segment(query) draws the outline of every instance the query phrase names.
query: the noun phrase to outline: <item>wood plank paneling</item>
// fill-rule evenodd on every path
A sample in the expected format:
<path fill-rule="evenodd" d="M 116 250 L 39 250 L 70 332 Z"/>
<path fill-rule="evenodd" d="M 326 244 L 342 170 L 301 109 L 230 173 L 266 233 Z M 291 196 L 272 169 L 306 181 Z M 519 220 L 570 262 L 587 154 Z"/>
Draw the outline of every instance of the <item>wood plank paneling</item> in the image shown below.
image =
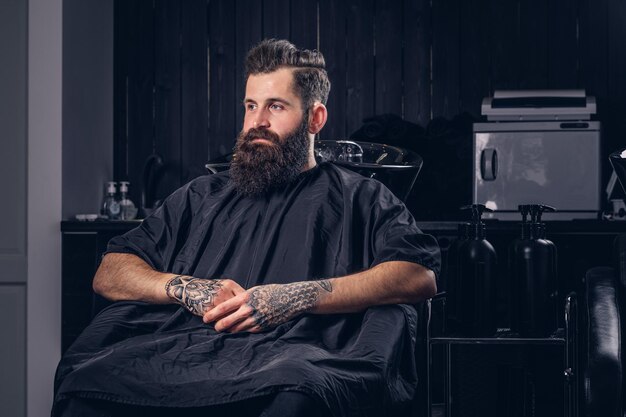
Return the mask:
<path fill-rule="evenodd" d="M 519 42 L 520 49 L 519 50 L 519 88 L 526 89 L 543 89 L 548 88 L 548 44 L 546 40 L 548 36 L 548 9 L 546 0 L 527 0 L 519 3 L 520 16 L 519 31 L 520 35 Z"/>
<path fill-rule="evenodd" d="M 358 129 L 362 124 L 364 118 L 375 115 L 374 97 L 375 85 L 374 62 L 374 46 L 373 27 L 374 23 L 372 11 L 374 6 L 373 0 L 348 0 L 347 5 L 347 54 L 346 67 L 347 81 L 346 85 L 347 99 L 346 113 L 347 121 L 346 127 L 348 135 Z"/>
<path fill-rule="evenodd" d="M 548 55 L 549 85 L 553 88 L 576 88 L 578 79 L 578 39 L 577 16 L 577 2 L 570 0 L 550 0 L 548 3 L 548 14 L 550 17 L 550 23 L 548 27 L 547 41 L 548 47 Z"/>
<path fill-rule="evenodd" d="M 432 21 L 430 1 L 426 0 L 404 1 L 404 60 L 403 76 L 404 88 L 404 116 L 405 120 L 426 126 L 431 118 L 431 64 L 430 60 L 431 50 L 431 40 Z"/>
<path fill-rule="evenodd" d="M 579 45 L 580 67 L 578 85 L 587 89 L 588 94 L 595 95 L 601 110 L 604 101 L 608 95 L 608 20 L 608 6 L 609 0 L 579 0 Z"/>
<path fill-rule="evenodd" d="M 182 8 L 181 27 L 181 137 L 181 179 L 183 184 L 196 177 L 206 173 L 204 166 L 209 157 L 208 144 L 208 57 L 208 39 L 207 18 L 201 18 L 207 15 L 206 0 L 188 0 L 180 4 Z"/>
<path fill-rule="evenodd" d="M 133 17 L 130 12 L 133 2 L 116 0 L 114 7 L 114 93 L 113 102 L 114 108 L 113 117 L 114 129 L 113 148 L 114 152 L 113 165 L 113 178 L 127 178 L 128 156 L 127 152 L 128 130 L 127 122 L 130 115 L 128 107 L 129 93 L 128 87 L 130 66 L 138 65 L 132 58 L 130 44 L 133 23 Z"/>
<path fill-rule="evenodd" d="M 517 89 L 519 86 L 521 75 L 519 71 L 519 53 L 520 49 L 519 42 L 519 15 L 518 2 L 515 0 L 491 0 L 491 9 L 490 18 L 493 24 L 492 27 L 490 48 L 492 51 L 491 69 L 492 85 L 493 89 Z"/>
<path fill-rule="evenodd" d="M 450 118 L 457 114 L 459 109 L 459 86 L 460 78 L 459 45 L 459 26 L 460 0 L 441 0 L 432 2 L 433 23 L 432 28 L 432 111 L 433 117 L 441 116 Z"/>
<path fill-rule="evenodd" d="M 331 0 L 320 0 L 319 4 L 320 16 L 320 37 L 320 50 L 325 58 L 327 72 L 331 83 L 331 90 L 327 104 L 328 114 L 328 120 L 326 125 L 320 133 L 320 139 L 335 140 L 347 137 L 346 124 L 346 67 L 346 6 L 344 2 L 338 2 Z"/>
<path fill-rule="evenodd" d="M 289 39 L 290 35 L 290 22 L 291 0 L 263 0 L 263 27 L 262 29 L 264 38 Z"/>
<path fill-rule="evenodd" d="M 626 69 L 626 24 L 626 2 L 619 0 L 609 0 L 608 31 L 609 41 L 608 56 L 608 90 L 611 94 L 606 101 L 604 111 L 606 122 L 604 149 L 605 154 L 622 149 L 626 146 L 626 119 L 624 115 L 626 111 Z M 608 181 L 608 173 L 605 169 L 605 181 Z"/>
<path fill-rule="evenodd" d="M 245 93 L 244 64 L 246 55 L 250 48 L 262 40 L 262 30 L 261 26 L 262 20 L 262 3 L 257 0 L 240 0 L 235 3 L 236 27 L 235 46 L 235 86 L 236 86 L 235 99 L 236 131 L 239 132 L 243 124 L 243 101 Z M 234 145 L 235 138 L 233 136 L 232 143 Z"/>
<path fill-rule="evenodd" d="M 376 0 L 375 7 L 375 108 L 376 114 L 395 114 L 399 116 L 403 116 L 402 59 L 402 50 L 403 38 L 402 25 L 403 1 Z"/>
<path fill-rule="evenodd" d="M 291 42 L 295 44 L 298 48 L 305 49 L 318 49 L 318 35 L 317 0 L 291 0 L 291 12 L 290 19 L 291 23 L 290 38 Z"/>
<path fill-rule="evenodd" d="M 125 170 L 126 176 L 115 177 L 116 181 L 127 180 L 131 182 L 130 196 L 132 200 L 136 202 L 140 201 L 138 185 L 141 181 L 142 169 L 142 164 L 147 155 L 151 155 L 154 145 L 154 90 L 155 86 L 154 73 L 155 73 L 154 12 L 152 3 L 138 0 L 133 0 L 130 9 L 130 20 L 136 23 L 131 29 L 128 42 L 130 59 L 128 73 L 128 114 L 127 141 L 126 145 L 127 155 Z"/>
<path fill-rule="evenodd" d="M 209 4 L 209 26 L 208 30 L 209 42 L 209 135 L 208 140 L 209 160 L 231 152 L 237 130 L 235 113 L 239 110 L 240 101 L 236 98 L 235 43 L 235 6 L 233 1 L 211 0 Z"/>
<path fill-rule="evenodd" d="M 579 0 L 579 53 L 580 65 L 578 86 L 586 88 L 587 93 L 596 97 L 599 117 L 603 124 L 601 154 L 606 155 L 615 150 L 624 146 L 623 131 L 620 135 L 619 120 L 623 117 L 623 113 L 619 114 L 619 104 L 614 101 L 615 94 L 613 81 L 615 76 L 622 77 L 611 70 L 611 64 L 609 58 L 609 44 L 615 44 L 614 35 L 609 35 L 609 31 L 613 29 L 609 27 L 609 12 L 614 7 L 609 0 Z M 612 171 L 611 166 L 603 159 L 603 183 L 607 182 Z M 624 49 L 617 54 L 624 54 Z M 616 53 L 612 49 L 611 54 Z"/>
<path fill-rule="evenodd" d="M 459 93 L 460 111 L 469 113 L 479 118 L 482 99 L 492 93 L 489 77 L 484 76 L 490 72 L 490 63 L 492 59 L 489 34 L 490 0 L 469 0 L 461 2 L 460 7 L 461 14 L 460 27 L 461 32 L 459 49 L 460 57 L 460 76 Z"/>
<path fill-rule="evenodd" d="M 164 199 L 180 186 L 181 174 L 181 85 L 180 38 L 181 3 L 168 0 L 155 0 L 154 58 L 155 62 L 154 71 L 154 140 L 153 147 L 148 154 L 142 155 L 144 161 L 153 151 L 162 156 L 165 168 L 157 187 L 155 194 L 157 199 Z"/>

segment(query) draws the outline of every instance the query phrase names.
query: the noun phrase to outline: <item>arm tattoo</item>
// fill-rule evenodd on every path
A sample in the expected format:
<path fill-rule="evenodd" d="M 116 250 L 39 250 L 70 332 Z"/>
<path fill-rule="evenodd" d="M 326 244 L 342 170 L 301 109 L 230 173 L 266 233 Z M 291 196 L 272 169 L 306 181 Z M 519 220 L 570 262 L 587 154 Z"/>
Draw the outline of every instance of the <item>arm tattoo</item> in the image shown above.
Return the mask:
<path fill-rule="evenodd" d="M 299 282 L 281 285 L 273 284 L 256 287 L 250 294 L 248 304 L 253 310 L 252 316 L 255 320 L 257 325 L 263 330 L 269 329 L 285 322 L 307 311 L 316 306 L 323 291 L 326 292 L 332 292 L 332 286 L 329 280 L 312 282 Z"/>
<path fill-rule="evenodd" d="M 330 281 L 331 280 L 319 280 L 321 281 L 317 281 L 318 285 L 328 292 L 332 292 L 332 285 Z"/>
<path fill-rule="evenodd" d="M 176 276 L 167 283 L 165 288 L 168 296 L 188 309 L 191 313 L 201 316 L 204 314 L 206 308 L 214 305 L 216 295 L 222 287 L 220 280 L 203 279 L 181 276 Z"/>

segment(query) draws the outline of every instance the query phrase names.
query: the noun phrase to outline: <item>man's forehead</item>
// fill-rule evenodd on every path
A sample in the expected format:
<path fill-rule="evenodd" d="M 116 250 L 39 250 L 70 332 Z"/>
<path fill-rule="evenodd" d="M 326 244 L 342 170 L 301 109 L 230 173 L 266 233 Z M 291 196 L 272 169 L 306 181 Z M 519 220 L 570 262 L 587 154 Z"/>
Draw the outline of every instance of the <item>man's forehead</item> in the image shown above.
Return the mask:
<path fill-rule="evenodd" d="M 250 99 L 254 100 L 261 99 L 266 99 L 275 96 L 285 96 L 293 98 L 298 98 L 293 87 L 293 68 L 284 67 L 268 73 L 251 74 L 248 78 L 246 85 L 246 100 Z"/>

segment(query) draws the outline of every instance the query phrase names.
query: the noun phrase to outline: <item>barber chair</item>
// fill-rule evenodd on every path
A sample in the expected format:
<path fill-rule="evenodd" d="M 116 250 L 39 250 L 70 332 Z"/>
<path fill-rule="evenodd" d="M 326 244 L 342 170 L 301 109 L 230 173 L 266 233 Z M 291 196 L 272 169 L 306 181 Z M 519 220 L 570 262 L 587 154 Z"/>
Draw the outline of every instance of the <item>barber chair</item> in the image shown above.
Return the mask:
<path fill-rule="evenodd" d="M 626 314 L 626 234 L 615 238 L 612 266 L 595 267 L 587 271 L 585 279 L 586 290 L 585 294 L 586 321 L 584 339 L 585 345 L 583 385 L 584 409 L 588 417 L 624 417 L 626 409 L 623 403 L 625 385 L 622 366 L 626 354 L 622 348 L 626 340 L 626 317 L 621 317 L 621 310 Z"/>
<path fill-rule="evenodd" d="M 586 293 L 585 298 L 586 318 L 584 339 L 585 345 L 583 385 L 584 409 L 588 417 L 626 417 L 626 405 L 624 401 L 626 386 L 623 373 L 623 364 L 626 359 L 626 317 L 621 317 L 626 311 L 626 234 L 616 236 L 613 247 L 612 265 L 592 268 L 587 271 L 585 279 Z M 610 155 L 610 161 L 614 168 L 622 187 L 626 189 L 626 159 L 620 157 L 620 152 Z"/>

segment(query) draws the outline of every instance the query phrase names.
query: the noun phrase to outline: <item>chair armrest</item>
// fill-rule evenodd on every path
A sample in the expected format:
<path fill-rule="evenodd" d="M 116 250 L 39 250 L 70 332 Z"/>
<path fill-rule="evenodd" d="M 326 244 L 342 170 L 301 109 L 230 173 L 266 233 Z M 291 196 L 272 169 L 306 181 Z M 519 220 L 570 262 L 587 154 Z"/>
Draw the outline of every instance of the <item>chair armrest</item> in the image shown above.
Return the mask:
<path fill-rule="evenodd" d="M 415 397 L 412 403 L 411 408 L 407 416 L 418 417 L 430 415 L 428 403 L 428 369 L 430 360 L 428 342 L 430 329 L 431 313 L 431 309 L 432 303 L 438 300 L 445 300 L 446 292 L 439 292 L 431 298 L 423 301 L 415 305 L 418 314 L 417 329 L 417 338 L 415 352 L 415 361 L 417 365 L 418 377 L 418 385 Z"/>
<path fill-rule="evenodd" d="M 621 328 L 620 321 L 619 296 L 616 271 L 612 268 L 606 267 L 595 267 L 586 272 L 586 325 L 584 339 L 586 343 L 586 361 L 584 375 L 584 392 L 587 415 L 600 417 L 621 416 L 622 402 Z"/>

